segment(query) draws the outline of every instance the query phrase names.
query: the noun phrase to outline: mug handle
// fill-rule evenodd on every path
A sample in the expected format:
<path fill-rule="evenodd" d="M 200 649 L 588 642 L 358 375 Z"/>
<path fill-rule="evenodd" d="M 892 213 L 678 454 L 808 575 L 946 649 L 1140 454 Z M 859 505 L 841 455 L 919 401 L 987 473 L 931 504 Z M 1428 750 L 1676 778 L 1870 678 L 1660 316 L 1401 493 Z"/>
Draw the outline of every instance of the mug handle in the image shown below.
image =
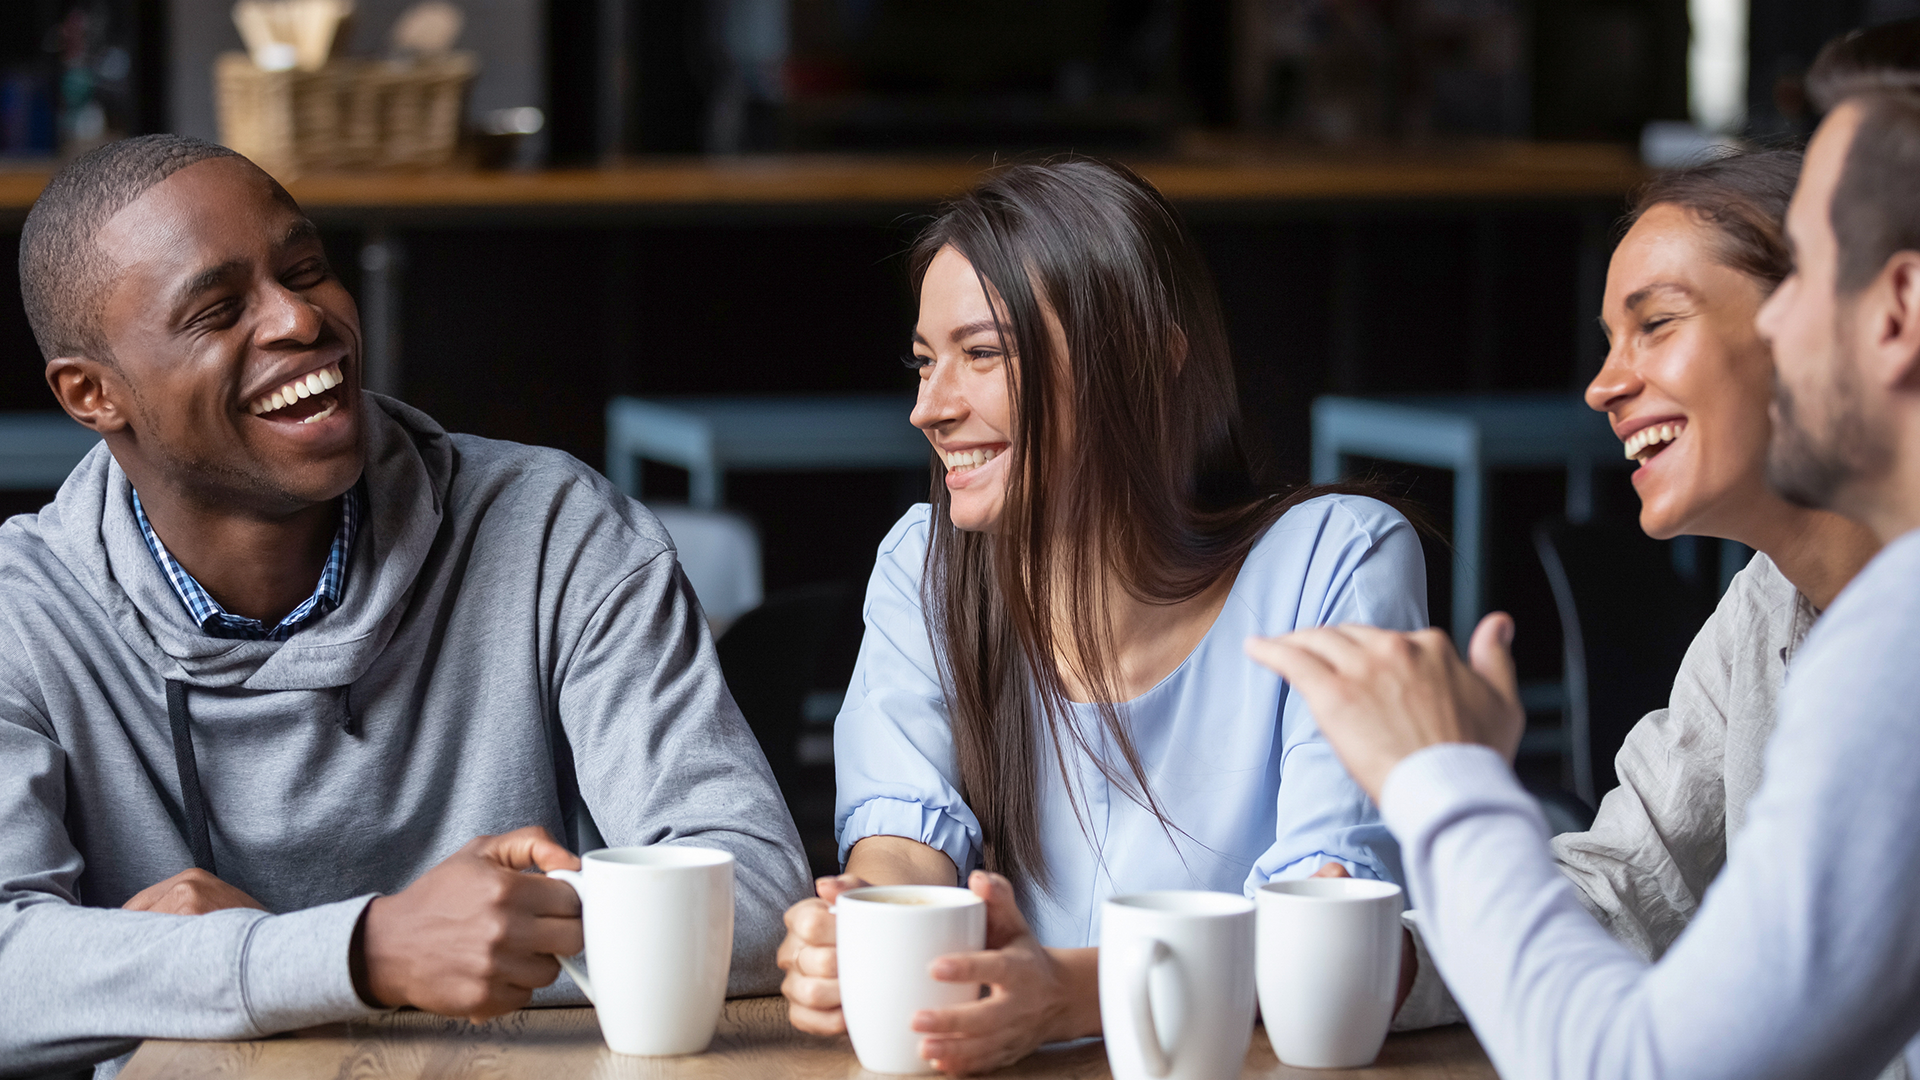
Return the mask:
<path fill-rule="evenodd" d="M 1177 1048 L 1162 1048 L 1153 1011 L 1150 993 L 1150 979 L 1153 969 L 1161 963 L 1173 960 L 1173 955 L 1169 947 L 1160 939 L 1150 939 L 1145 948 L 1146 957 L 1140 966 L 1130 994 L 1131 1013 L 1136 1036 L 1147 1075 L 1158 1080 L 1167 1077 L 1172 1069 L 1172 1056 Z"/>
<path fill-rule="evenodd" d="M 594 992 L 585 969 L 575 957 L 556 955 L 557 961 L 591 1002 L 597 1004 Z M 586 881 L 579 871 L 558 869 L 545 872 L 545 876 L 565 883 L 572 887 L 579 896 L 584 909 L 587 899 Z"/>

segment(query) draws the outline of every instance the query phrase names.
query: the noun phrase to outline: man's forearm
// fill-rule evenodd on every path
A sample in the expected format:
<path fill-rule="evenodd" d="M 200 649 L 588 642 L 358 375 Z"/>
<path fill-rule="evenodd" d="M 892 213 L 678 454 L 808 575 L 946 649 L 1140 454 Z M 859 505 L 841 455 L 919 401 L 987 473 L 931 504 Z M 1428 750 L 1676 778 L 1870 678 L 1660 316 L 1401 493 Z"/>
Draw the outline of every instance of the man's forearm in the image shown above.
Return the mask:
<path fill-rule="evenodd" d="M 34 1069 L 67 1067 L 114 1056 L 130 1048 L 127 1038 L 245 1039 L 371 1013 L 355 993 L 349 969 L 350 939 L 366 898 L 280 915 L 240 908 L 186 916 L 79 907 L 57 902 L 0 906 L 0 1060 Z"/>

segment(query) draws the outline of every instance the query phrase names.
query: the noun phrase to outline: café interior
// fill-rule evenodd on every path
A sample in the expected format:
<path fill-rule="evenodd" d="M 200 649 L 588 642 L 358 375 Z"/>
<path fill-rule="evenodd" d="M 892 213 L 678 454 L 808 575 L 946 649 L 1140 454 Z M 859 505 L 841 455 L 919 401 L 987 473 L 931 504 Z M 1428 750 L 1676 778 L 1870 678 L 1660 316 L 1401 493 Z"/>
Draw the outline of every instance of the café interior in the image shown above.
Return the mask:
<path fill-rule="evenodd" d="M 272 172 L 316 223 L 365 327 L 365 385 L 419 407 L 451 430 L 558 448 L 597 468 L 662 518 L 705 610 L 729 686 L 773 767 L 817 874 L 835 873 L 833 727 L 861 639 L 861 603 L 876 546 L 905 509 L 928 498 L 929 450 L 907 421 L 916 379 L 900 362 L 916 317 L 904 256 L 928 215 L 997 165 L 1079 153 L 1129 164 L 1175 203 L 1205 256 L 1225 309 L 1248 444 L 1265 484 L 1362 480 L 1394 493 L 1424 516 L 1431 621 L 1461 639 L 1484 611 L 1510 610 L 1527 725 L 1517 768 L 1560 831 L 1589 823 L 1628 727 L 1664 702 L 1682 653 L 1749 552 L 1728 541 L 1646 538 L 1617 439 L 1580 397 L 1609 348 L 1595 321 L 1619 218 L 1637 184 L 1721 145 L 1796 145 L 1818 120 L 1799 82 L 1821 43 L 1849 28 L 1920 12 L 1895 0 L 715 0 L 9 0 L 0 24 L 0 516 L 36 511 L 93 439 L 54 409 L 14 277 L 21 222 L 58 164 L 112 139 L 164 130 L 223 142 Z"/>

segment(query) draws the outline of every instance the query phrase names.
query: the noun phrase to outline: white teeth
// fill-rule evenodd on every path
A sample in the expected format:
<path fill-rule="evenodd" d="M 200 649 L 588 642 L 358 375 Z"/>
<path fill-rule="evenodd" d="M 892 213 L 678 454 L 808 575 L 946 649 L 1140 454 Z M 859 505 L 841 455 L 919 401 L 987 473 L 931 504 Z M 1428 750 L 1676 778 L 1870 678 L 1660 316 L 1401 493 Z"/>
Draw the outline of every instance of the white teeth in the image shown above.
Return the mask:
<path fill-rule="evenodd" d="M 942 456 L 950 471 L 963 471 L 978 467 L 998 456 L 999 451 L 991 449 L 975 449 L 970 451 L 943 452 Z"/>
<path fill-rule="evenodd" d="M 1673 441 L 1685 428 L 1684 422 L 1651 425 L 1642 429 L 1626 439 L 1623 445 L 1624 456 L 1631 460 L 1641 460 L 1651 448 Z"/>
<path fill-rule="evenodd" d="M 339 404 L 337 400 L 328 402 L 320 411 L 299 421 L 299 423 L 306 424 L 314 423 L 324 419 L 333 414 L 337 409 Z"/>
<path fill-rule="evenodd" d="M 314 395 L 323 393 L 343 384 L 344 378 L 337 363 L 317 372 L 312 372 L 250 402 L 247 407 L 250 413 L 257 416 L 272 412 Z M 331 414 L 335 403 L 302 422 L 310 422 Z"/>

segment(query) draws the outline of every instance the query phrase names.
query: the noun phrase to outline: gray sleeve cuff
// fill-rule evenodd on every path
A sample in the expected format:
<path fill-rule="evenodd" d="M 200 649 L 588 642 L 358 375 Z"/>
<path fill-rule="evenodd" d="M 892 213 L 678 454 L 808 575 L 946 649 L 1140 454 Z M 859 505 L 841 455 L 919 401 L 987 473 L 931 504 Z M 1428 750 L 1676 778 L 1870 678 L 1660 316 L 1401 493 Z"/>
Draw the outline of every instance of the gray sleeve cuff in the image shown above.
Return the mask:
<path fill-rule="evenodd" d="M 254 922 L 242 947 L 238 971 L 242 997 L 251 1020 L 261 1034 L 271 1034 L 322 1023 L 373 1015 L 383 1011 L 364 1004 L 352 984 L 349 956 L 354 930 L 372 895 L 289 913 L 264 917 Z"/>

